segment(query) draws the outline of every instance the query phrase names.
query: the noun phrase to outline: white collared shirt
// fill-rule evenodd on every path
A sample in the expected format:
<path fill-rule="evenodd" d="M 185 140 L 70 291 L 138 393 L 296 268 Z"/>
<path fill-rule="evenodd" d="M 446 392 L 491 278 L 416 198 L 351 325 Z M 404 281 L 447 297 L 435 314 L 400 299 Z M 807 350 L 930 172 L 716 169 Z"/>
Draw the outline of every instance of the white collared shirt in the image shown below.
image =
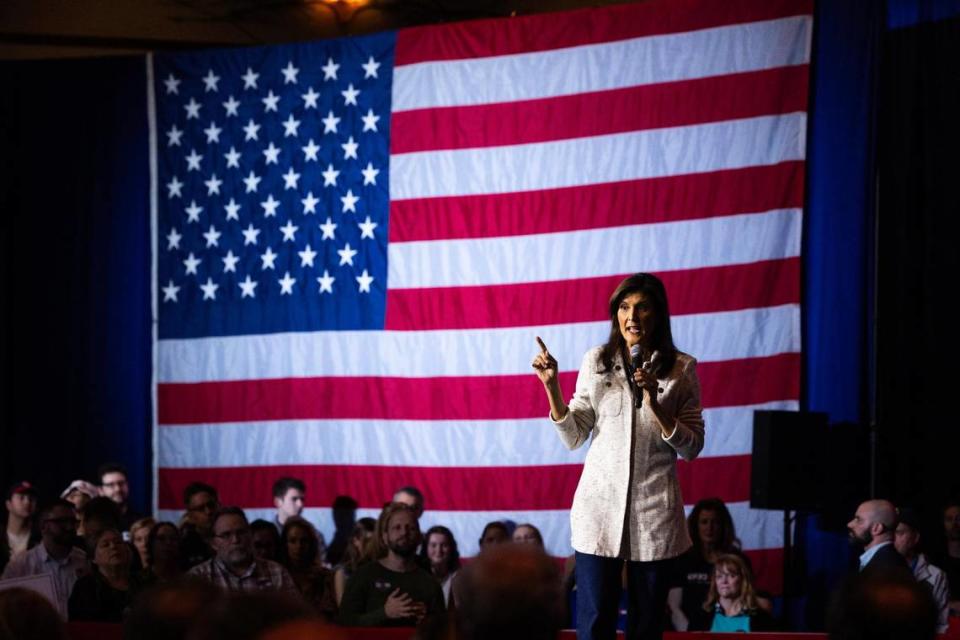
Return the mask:
<path fill-rule="evenodd" d="M 860 555 L 859 562 L 860 560 L 859 568 L 861 572 L 870 561 L 879 549 L 887 545 L 894 544 L 890 541 L 877 544 L 864 552 L 864 553 Z"/>

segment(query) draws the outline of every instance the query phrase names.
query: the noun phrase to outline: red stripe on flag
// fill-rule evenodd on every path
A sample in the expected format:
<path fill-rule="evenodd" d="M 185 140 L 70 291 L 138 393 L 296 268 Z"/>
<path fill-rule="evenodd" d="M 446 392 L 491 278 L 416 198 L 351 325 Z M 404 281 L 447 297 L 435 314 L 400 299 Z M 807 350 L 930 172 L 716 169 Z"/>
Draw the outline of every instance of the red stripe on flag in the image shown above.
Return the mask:
<path fill-rule="evenodd" d="M 519 375 L 421 378 L 365 377 L 317 377 L 190 383 L 167 383 L 158 385 L 158 423 L 166 425 L 296 419 L 348 419 L 469 420 L 532 418 L 546 416 L 547 406 L 541 385 L 532 373 Z M 784 354 L 778 356 L 698 364 L 704 406 L 735 406 L 799 398 L 799 354 Z M 565 393 L 572 394 L 577 372 L 562 372 L 559 377 Z"/>
<path fill-rule="evenodd" d="M 393 113 L 391 127 L 391 155 L 431 150 L 488 147 L 602 135 L 647 129 L 679 126 L 767 115 L 805 111 L 807 105 L 808 65 L 802 65 L 746 73 L 517 102 L 458 107 L 422 109 Z"/>
<path fill-rule="evenodd" d="M 602 277 L 506 285 L 388 290 L 385 329 L 406 331 L 415 330 L 463 329 L 550 325 L 606 320 L 608 298 L 619 282 L 629 274 Z M 671 293 L 671 314 L 678 315 L 766 307 L 800 302 L 800 258 L 790 258 L 746 264 L 658 273 Z M 532 300 L 549 301 L 549 304 L 531 304 Z"/>
<path fill-rule="evenodd" d="M 751 562 L 753 572 L 756 577 L 757 588 L 773 595 L 780 595 L 783 590 L 783 570 L 784 552 L 783 548 L 768 548 L 766 549 L 748 550 L 744 552 Z"/>
<path fill-rule="evenodd" d="M 309 488 L 309 503 L 319 505 L 331 504 L 338 495 L 350 495 L 364 508 L 380 508 L 400 486 L 415 485 L 429 497 L 429 509 L 441 511 L 499 511 L 564 510 L 570 507 L 583 468 L 580 464 L 512 467 L 411 467 L 336 465 L 263 466 L 206 468 L 160 468 L 160 509 L 182 509 L 182 491 L 192 481 L 202 481 L 217 487 L 222 503 L 247 508 L 263 508 L 273 506 L 269 489 L 277 478 L 288 475 L 302 479 Z M 701 459 L 680 465 L 678 471 L 685 502 L 691 504 L 704 497 L 721 497 L 725 502 L 744 501 L 749 491 L 749 479 L 745 485 L 740 468 L 744 466 L 749 470 L 749 455 Z M 699 482 L 698 477 L 710 478 L 710 482 Z"/>
<path fill-rule="evenodd" d="M 746 22 L 775 19 L 795 15 L 813 14 L 813 0 L 727 0 L 720 2 L 709 0 L 657 0 L 629 5 L 527 16 L 510 19 L 490 19 L 404 29 L 398 32 L 394 62 L 397 66 L 435 60 L 445 60 L 504 55 L 569 47 L 648 36 L 710 28 Z"/>
<path fill-rule="evenodd" d="M 430 240 L 513 236 L 697 219 L 802 206 L 804 191 L 804 163 L 799 160 L 772 165 L 622 182 L 514 193 L 391 201 L 389 233 L 391 243 Z"/>

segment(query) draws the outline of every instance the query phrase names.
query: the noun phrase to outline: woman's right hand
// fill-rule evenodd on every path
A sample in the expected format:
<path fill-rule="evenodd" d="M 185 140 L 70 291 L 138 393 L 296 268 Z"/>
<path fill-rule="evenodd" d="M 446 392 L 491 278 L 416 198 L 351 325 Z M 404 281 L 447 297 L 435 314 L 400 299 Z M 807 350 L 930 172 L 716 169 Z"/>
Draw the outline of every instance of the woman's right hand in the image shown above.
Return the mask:
<path fill-rule="evenodd" d="M 556 360 L 549 352 L 546 346 L 540 337 L 535 338 L 541 350 L 534 358 L 532 364 L 537 376 L 545 386 L 550 386 L 557 382 L 558 364 Z"/>

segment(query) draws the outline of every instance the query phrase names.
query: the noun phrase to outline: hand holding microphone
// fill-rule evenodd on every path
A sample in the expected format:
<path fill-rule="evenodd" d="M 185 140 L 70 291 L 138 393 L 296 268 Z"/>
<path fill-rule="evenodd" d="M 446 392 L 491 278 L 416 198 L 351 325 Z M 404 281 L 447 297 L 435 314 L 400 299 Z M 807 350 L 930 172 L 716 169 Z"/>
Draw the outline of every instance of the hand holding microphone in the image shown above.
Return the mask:
<path fill-rule="evenodd" d="M 630 347 L 631 367 L 633 374 L 633 380 L 636 386 L 635 402 L 638 409 L 642 406 L 643 390 L 646 389 L 649 394 L 651 403 L 657 403 L 659 388 L 659 383 L 653 370 L 660 357 L 659 351 L 655 351 L 645 360 L 642 355 L 642 348 L 638 343 Z"/>

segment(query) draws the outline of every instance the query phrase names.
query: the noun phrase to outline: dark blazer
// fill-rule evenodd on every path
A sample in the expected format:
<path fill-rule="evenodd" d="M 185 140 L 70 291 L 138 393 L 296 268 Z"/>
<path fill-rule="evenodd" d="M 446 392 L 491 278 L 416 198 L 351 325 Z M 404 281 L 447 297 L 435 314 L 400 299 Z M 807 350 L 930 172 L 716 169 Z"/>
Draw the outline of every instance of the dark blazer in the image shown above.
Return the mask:
<path fill-rule="evenodd" d="M 906 561 L 895 548 L 892 543 L 883 546 L 879 548 L 867 564 L 862 571 L 889 570 L 895 570 L 904 569 L 909 571 L 909 567 Z"/>

